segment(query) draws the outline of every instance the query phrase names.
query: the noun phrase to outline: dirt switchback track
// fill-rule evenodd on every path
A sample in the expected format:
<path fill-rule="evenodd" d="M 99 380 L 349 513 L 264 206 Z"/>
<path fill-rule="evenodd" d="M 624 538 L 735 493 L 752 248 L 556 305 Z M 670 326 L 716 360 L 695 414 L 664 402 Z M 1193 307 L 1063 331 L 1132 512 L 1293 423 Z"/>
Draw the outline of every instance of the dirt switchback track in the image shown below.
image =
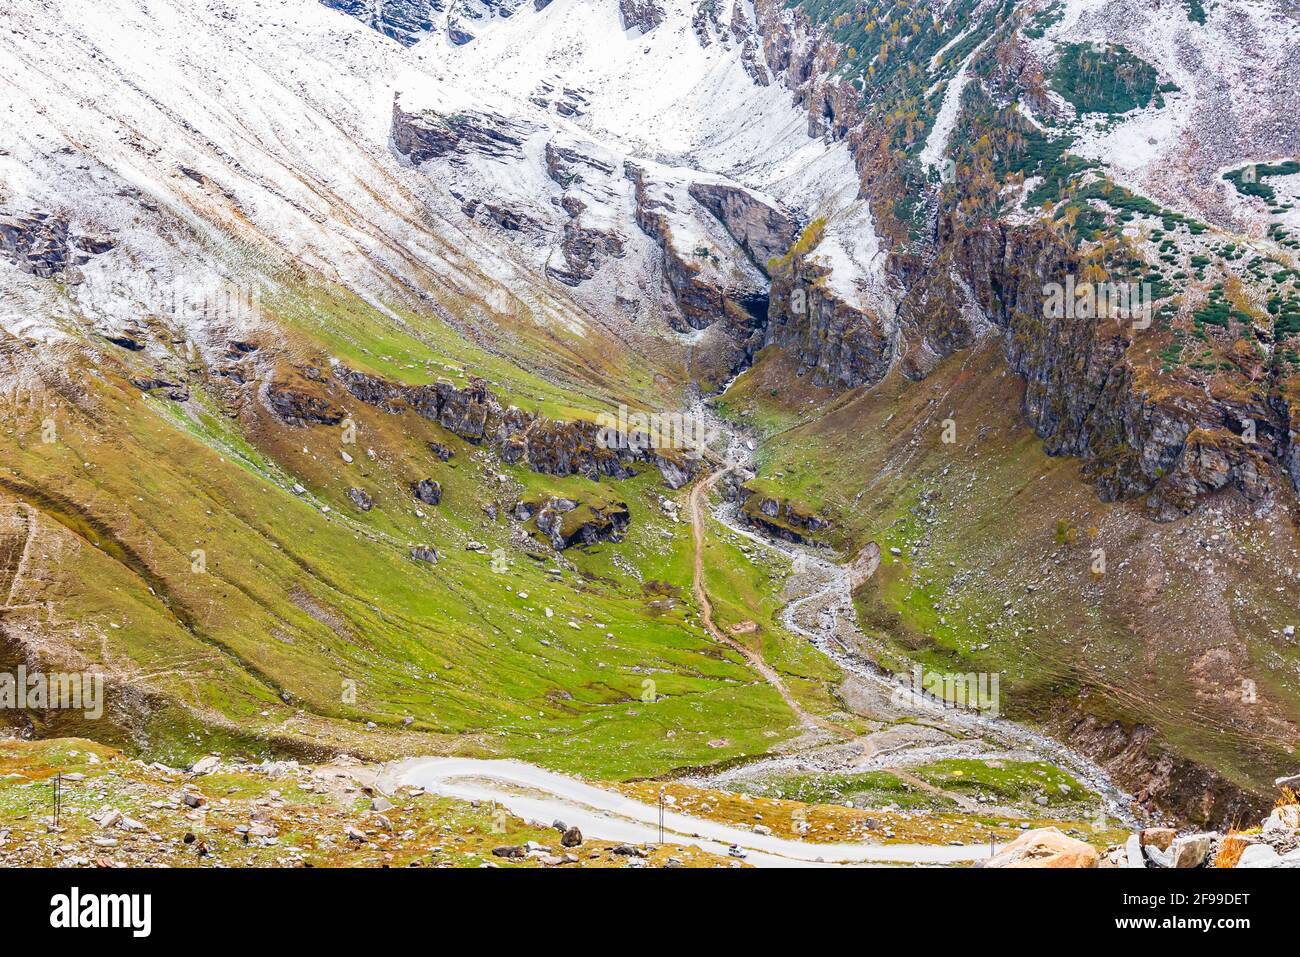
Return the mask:
<path fill-rule="evenodd" d="M 725 466 L 716 470 L 692 488 L 688 501 L 694 542 L 693 591 L 705 628 L 714 639 L 736 651 L 774 688 L 806 728 L 820 728 L 842 736 L 843 730 L 825 720 L 810 714 L 796 701 L 777 672 L 763 660 L 760 654 L 726 633 L 714 620 L 712 606 L 705 587 L 703 571 L 704 529 L 708 514 L 707 503 L 709 493 L 718 482 L 732 471 L 733 466 Z"/>

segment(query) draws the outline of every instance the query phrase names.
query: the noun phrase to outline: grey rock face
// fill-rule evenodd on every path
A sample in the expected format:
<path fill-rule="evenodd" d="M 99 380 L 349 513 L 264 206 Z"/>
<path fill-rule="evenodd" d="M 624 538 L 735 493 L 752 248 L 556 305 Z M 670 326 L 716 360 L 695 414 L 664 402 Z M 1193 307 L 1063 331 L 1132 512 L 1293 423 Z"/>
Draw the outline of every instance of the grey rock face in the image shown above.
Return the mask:
<path fill-rule="evenodd" d="M 465 112 L 443 115 L 433 111 L 405 112 L 396 98 L 393 107 L 392 134 L 394 147 L 413 163 L 418 164 L 434 158 L 473 152 L 494 157 L 518 154 L 522 139 L 518 130 L 501 118 L 490 114 Z"/>
<path fill-rule="evenodd" d="M 620 14 L 624 28 L 628 30 L 637 29 L 643 34 L 648 32 L 661 24 L 665 17 L 665 12 L 662 6 L 655 0 L 619 0 Z"/>
<path fill-rule="evenodd" d="M 423 479 L 411 484 L 412 493 L 416 499 L 425 504 L 432 505 L 437 505 L 441 503 L 442 491 L 440 483 L 431 479 Z"/>
<path fill-rule="evenodd" d="M 637 223 L 663 250 L 664 276 L 689 328 L 705 329 L 721 319 L 733 327 L 736 338 L 748 338 L 766 321 L 768 312 L 768 290 L 761 274 L 737 252 L 744 269 L 734 262 L 724 262 L 714 269 L 702 255 L 712 255 L 708 250 L 682 249 L 676 242 L 672 222 L 673 215 L 691 215 L 691 210 L 681 208 L 670 189 L 657 188 L 645 169 L 630 162 L 625 165 L 626 176 L 634 183 Z M 684 201 L 695 202 L 688 194 Z"/>
<path fill-rule="evenodd" d="M 364 512 L 370 511 L 373 506 L 373 502 L 372 498 L 365 490 L 353 487 L 349 489 L 347 494 L 351 502 L 360 510 Z"/>
<path fill-rule="evenodd" d="M 547 273 L 567 285 L 576 286 L 593 277 L 603 261 L 609 258 L 621 258 L 625 253 L 623 237 L 613 230 L 597 228 L 588 221 L 586 203 L 570 189 L 581 186 L 589 177 L 608 177 L 615 172 L 614 167 L 599 158 L 581 152 L 576 149 L 547 142 L 544 156 L 549 177 L 566 191 L 559 204 L 569 218 L 562 228 L 560 242 L 561 257 L 553 257 L 547 266 Z"/>
<path fill-rule="evenodd" d="M 90 261 L 91 257 L 112 250 L 114 243 L 105 238 L 76 234 L 70 231 L 68 221 L 61 216 L 42 212 L 30 212 L 16 215 L 0 215 L 0 254 L 24 272 L 44 278 L 51 278 L 62 275 L 71 267 L 80 266 Z"/>
<path fill-rule="evenodd" d="M 418 42 L 434 29 L 434 14 L 445 10 L 445 0 L 383 0 L 377 4 L 372 0 L 319 0 L 324 6 L 340 11 L 356 18 L 373 29 L 408 47 Z"/>
<path fill-rule="evenodd" d="M 445 381 L 425 386 L 402 386 L 337 365 L 333 373 L 356 399 L 391 413 L 413 410 L 474 444 L 488 444 L 509 464 L 523 463 L 536 472 L 558 476 L 581 475 L 595 480 L 603 476 L 620 479 L 633 477 L 636 463 L 672 462 L 688 479 L 698 467 L 698 460 L 671 449 L 647 448 L 637 442 L 609 442 L 597 422 L 587 421 L 564 422 L 537 416 L 513 407 L 504 408 L 482 380 L 474 379 L 462 390 Z"/>
<path fill-rule="evenodd" d="M 688 193 L 718 219 L 760 270 L 767 274 L 769 260 L 783 256 L 798 236 L 799 224 L 790 214 L 775 206 L 765 203 L 749 191 L 727 184 L 696 183 L 690 185 Z"/>
<path fill-rule="evenodd" d="M 830 270 L 800 254 L 774 272 L 771 290 L 771 303 L 764 345 L 781 345 L 799 358 L 801 372 L 812 371 L 812 383 L 820 387 L 849 388 L 879 382 L 895 362 L 898 329 L 891 320 L 846 302 L 825 280 Z"/>

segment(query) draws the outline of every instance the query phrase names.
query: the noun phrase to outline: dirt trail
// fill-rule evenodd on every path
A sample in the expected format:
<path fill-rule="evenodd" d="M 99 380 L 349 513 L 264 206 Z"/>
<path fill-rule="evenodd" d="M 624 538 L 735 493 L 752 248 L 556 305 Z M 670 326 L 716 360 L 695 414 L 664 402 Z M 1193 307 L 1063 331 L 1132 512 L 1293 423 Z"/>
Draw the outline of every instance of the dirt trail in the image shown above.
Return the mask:
<path fill-rule="evenodd" d="M 892 766 L 887 768 L 888 772 L 896 778 L 920 790 L 952 801 L 964 810 L 975 812 L 987 812 L 991 809 L 960 794 L 940 788 L 901 768 Z"/>
<path fill-rule="evenodd" d="M 843 730 L 827 721 L 810 714 L 794 699 L 778 673 L 755 651 L 726 633 L 714 620 L 712 606 L 705 587 L 703 574 L 704 524 L 709 513 L 707 507 L 708 496 L 713 487 L 733 470 L 733 466 L 725 466 L 716 470 L 692 488 L 688 501 L 694 542 L 693 591 L 704 626 L 712 637 L 736 651 L 776 690 L 805 727 L 823 729 L 839 735 L 844 734 Z"/>

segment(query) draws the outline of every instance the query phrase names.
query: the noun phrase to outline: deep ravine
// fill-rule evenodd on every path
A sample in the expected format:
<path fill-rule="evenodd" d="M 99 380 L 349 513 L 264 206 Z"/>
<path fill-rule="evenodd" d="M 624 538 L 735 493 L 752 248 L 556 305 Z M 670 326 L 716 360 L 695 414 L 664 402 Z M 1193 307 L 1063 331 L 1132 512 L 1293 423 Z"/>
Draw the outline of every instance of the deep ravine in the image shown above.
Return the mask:
<path fill-rule="evenodd" d="M 840 636 L 841 628 L 860 635 L 852 600 L 849 572 L 825 550 L 781 541 L 742 521 L 737 503 L 723 499 L 706 510 L 726 529 L 789 561 L 797 578 L 810 590 L 788 602 L 780 614 L 781 626 L 811 643 L 846 674 L 872 684 L 888 694 L 891 708 L 940 725 L 955 737 L 952 747 L 922 746 L 856 759 L 851 766 L 856 770 L 886 769 L 959 755 L 968 758 L 1040 760 L 1065 770 L 1101 797 L 1103 804 L 1098 816 L 1117 820 L 1127 827 L 1136 826 L 1133 797 L 1118 787 L 1098 764 L 1064 744 L 1032 728 L 1011 721 L 945 705 L 931 696 L 914 694 L 904 677 L 891 674 L 852 648 Z M 719 415 L 705 399 L 694 402 L 691 413 L 704 418 L 714 448 L 725 448 L 718 469 L 698 482 L 692 493 L 692 507 L 700 496 L 705 499 L 725 474 L 753 475 L 757 439 Z M 719 785 L 742 778 L 752 780 L 767 772 L 816 769 L 818 761 L 807 761 L 808 753 L 826 748 L 824 737 L 788 753 L 774 755 L 716 774 L 697 777 L 698 783 Z M 842 771 L 839 760 L 833 760 L 827 770 Z M 702 537 L 696 530 L 697 550 Z"/>

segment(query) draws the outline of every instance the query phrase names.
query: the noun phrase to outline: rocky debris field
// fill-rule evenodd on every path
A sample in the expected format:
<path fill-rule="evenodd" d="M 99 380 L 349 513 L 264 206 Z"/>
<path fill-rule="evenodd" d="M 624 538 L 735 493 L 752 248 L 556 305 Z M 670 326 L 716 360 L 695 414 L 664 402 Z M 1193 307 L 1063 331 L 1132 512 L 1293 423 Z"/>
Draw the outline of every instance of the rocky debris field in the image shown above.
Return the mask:
<path fill-rule="evenodd" d="M 1054 827 L 1027 832 L 981 866 L 997 867 L 1186 869 L 1205 868 L 1300 868 L 1300 796 L 1289 786 L 1284 786 L 1282 796 L 1269 816 L 1258 827 L 1222 832 L 1180 833 L 1172 827 L 1149 827 L 1131 834 L 1124 844 L 1112 846 L 1100 855 L 1093 846 L 1062 833 Z M 1300 784 L 1300 778 L 1292 778 L 1291 785 Z"/>

